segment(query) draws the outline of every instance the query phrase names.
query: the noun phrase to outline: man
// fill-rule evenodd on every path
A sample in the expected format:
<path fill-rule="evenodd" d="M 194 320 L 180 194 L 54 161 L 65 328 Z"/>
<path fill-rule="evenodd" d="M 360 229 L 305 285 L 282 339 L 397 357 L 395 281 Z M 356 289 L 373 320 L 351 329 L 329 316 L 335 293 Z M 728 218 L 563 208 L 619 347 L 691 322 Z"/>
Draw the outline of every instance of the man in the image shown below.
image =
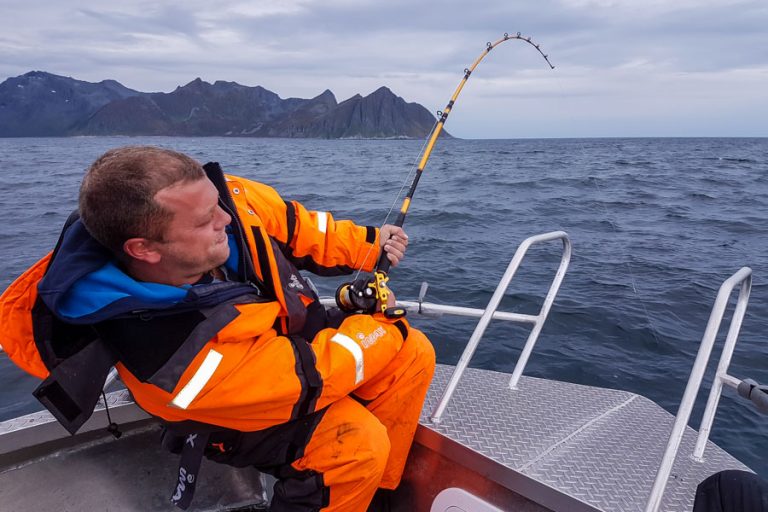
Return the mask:
<path fill-rule="evenodd" d="M 223 174 L 217 163 L 203 166 L 183 154 L 152 147 L 126 147 L 108 151 L 91 166 L 80 187 L 79 218 L 70 219 L 54 252 L 20 277 L 0 299 L 0 317 L 8 321 L 4 338 L 7 352 L 22 368 L 47 379 L 36 394 L 73 431 L 91 413 L 76 400 L 83 393 L 70 393 L 72 400 L 59 398 L 87 373 L 98 387 L 104 367 L 115 362 L 122 379 L 142 408 L 167 423 L 172 431 L 188 436 L 182 455 L 182 476 L 195 468 L 202 451 L 212 460 L 237 466 L 253 465 L 278 477 L 271 511 L 364 511 L 377 489 L 397 488 L 434 368 L 434 352 L 427 338 L 402 319 L 376 314 L 327 315 L 298 268 L 322 275 L 341 275 L 359 268 L 370 272 L 383 249 L 392 263 L 397 265 L 407 249 L 407 237 L 401 228 L 385 225 L 380 230 L 333 219 L 329 213 L 308 211 L 299 203 L 285 201 L 267 185 Z M 191 498 L 181 485 L 173 499 L 184 508 Z M 8 349 L 8 344 L 27 344 L 37 350 Z"/>

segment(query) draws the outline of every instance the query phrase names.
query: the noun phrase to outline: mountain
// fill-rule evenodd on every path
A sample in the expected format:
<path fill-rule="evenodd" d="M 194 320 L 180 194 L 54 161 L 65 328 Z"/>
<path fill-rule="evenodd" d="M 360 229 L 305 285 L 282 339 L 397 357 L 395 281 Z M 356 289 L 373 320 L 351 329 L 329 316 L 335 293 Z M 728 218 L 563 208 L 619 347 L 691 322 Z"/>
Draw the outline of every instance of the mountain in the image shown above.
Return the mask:
<path fill-rule="evenodd" d="M 365 97 L 358 95 L 339 103 L 331 91 L 327 90 L 312 99 L 291 98 L 282 99 L 276 94 L 260 86 L 250 87 L 233 82 L 217 81 L 213 84 L 197 79 L 168 93 L 147 93 L 131 90 L 112 80 L 90 83 L 37 71 L 4 81 L 0 86 L 0 136 L 133 135 L 236 136 L 310 138 L 422 138 L 429 134 L 435 122 L 435 117 L 420 104 L 406 102 L 384 86 Z"/>
<path fill-rule="evenodd" d="M 39 71 L 33 71 L 23 75 L 5 80 L 0 86 L 0 136 L 52 136 L 67 135 L 77 123 L 111 102 L 142 94 L 124 86 L 113 80 L 107 80 L 97 83 L 91 83 Z"/>

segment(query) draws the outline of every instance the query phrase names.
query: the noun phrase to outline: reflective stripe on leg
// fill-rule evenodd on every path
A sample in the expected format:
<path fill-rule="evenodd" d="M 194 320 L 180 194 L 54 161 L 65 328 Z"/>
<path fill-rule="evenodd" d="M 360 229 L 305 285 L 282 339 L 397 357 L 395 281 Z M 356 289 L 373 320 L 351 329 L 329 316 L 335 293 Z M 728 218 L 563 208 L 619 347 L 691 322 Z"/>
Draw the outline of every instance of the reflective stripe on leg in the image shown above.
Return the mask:
<path fill-rule="evenodd" d="M 355 385 L 359 384 L 364 378 L 364 358 L 362 350 L 356 342 L 347 336 L 341 333 L 337 333 L 329 340 L 340 345 L 350 352 L 355 361 L 355 369 L 356 373 L 355 380 Z"/>

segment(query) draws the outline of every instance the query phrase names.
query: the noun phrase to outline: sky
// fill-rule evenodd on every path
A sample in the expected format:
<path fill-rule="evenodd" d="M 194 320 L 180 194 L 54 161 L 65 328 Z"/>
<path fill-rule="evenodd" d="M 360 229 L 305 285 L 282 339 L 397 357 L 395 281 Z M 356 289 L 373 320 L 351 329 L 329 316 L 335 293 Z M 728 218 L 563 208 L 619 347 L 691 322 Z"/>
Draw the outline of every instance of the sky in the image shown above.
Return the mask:
<path fill-rule="evenodd" d="M 464 73 L 489 42 L 519 32 L 538 43 L 556 67 L 552 71 L 533 47 L 514 39 L 501 44 L 480 63 L 457 100 L 445 128 L 456 137 L 475 138 L 698 136 L 768 136 L 768 0 L 484 0 L 480 2 L 449 0 L 196 0 L 176 1 L 0 0 L 0 81 L 35 69 L 94 82 L 112 78 L 131 88 L 147 92 L 168 92 L 195 79 L 233 81 L 250 86 L 260 85 L 284 97 L 312 98 L 329 88 L 339 101 L 386 86 L 409 102 L 418 102 L 433 112 L 444 108 Z"/>

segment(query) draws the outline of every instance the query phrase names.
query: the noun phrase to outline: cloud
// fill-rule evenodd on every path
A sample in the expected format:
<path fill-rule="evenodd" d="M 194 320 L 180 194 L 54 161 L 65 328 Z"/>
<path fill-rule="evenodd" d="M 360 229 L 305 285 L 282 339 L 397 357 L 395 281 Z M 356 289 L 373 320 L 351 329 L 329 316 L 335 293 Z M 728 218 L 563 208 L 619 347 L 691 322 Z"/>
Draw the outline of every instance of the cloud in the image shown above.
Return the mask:
<path fill-rule="evenodd" d="M 681 135 L 701 129 L 700 120 L 708 115 L 727 118 L 729 109 L 735 114 L 727 126 L 736 126 L 735 116 L 756 135 L 768 135 L 763 119 L 765 95 L 757 85 L 768 67 L 768 4 L 760 0 L 543 0 L 538 3 L 491 0 L 471 6 L 463 1 L 288 0 L 284 1 L 240 0 L 170 2 L 130 1 L 114 4 L 85 0 L 64 3 L 40 0 L 33 6 L 0 4 L 5 30 L 0 36 L 0 80 L 36 68 L 95 82 L 110 77 L 138 90 L 168 91 L 199 76 L 207 81 L 224 80 L 267 87 L 283 96 L 311 97 L 329 88 L 341 99 L 386 85 L 409 101 L 417 101 L 432 110 L 443 108 L 465 69 L 482 51 L 486 42 L 517 31 L 533 36 L 558 68 L 552 73 L 533 49 L 509 41 L 488 56 L 473 76 L 459 101 L 484 109 L 476 114 L 456 115 L 452 132 L 461 136 L 519 136 L 520 129 L 511 130 L 504 118 L 527 115 L 528 126 L 542 125 L 541 133 L 578 136 L 593 133 L 634 133 L 640 114 L 650 135 L 676 125 Z M 592 122 L 557 122 L 557 114 L 544 114 L 554 100 L 573 115 L 603 120 L 599 130 L 587 130 Z M 741 105 L 748 101 L 757 106 L 750 111 Z M 552 120 L 549 131 L 542 123 L 543 118 Z M 580 105 L 566 104 L 579 97 Z"/>

